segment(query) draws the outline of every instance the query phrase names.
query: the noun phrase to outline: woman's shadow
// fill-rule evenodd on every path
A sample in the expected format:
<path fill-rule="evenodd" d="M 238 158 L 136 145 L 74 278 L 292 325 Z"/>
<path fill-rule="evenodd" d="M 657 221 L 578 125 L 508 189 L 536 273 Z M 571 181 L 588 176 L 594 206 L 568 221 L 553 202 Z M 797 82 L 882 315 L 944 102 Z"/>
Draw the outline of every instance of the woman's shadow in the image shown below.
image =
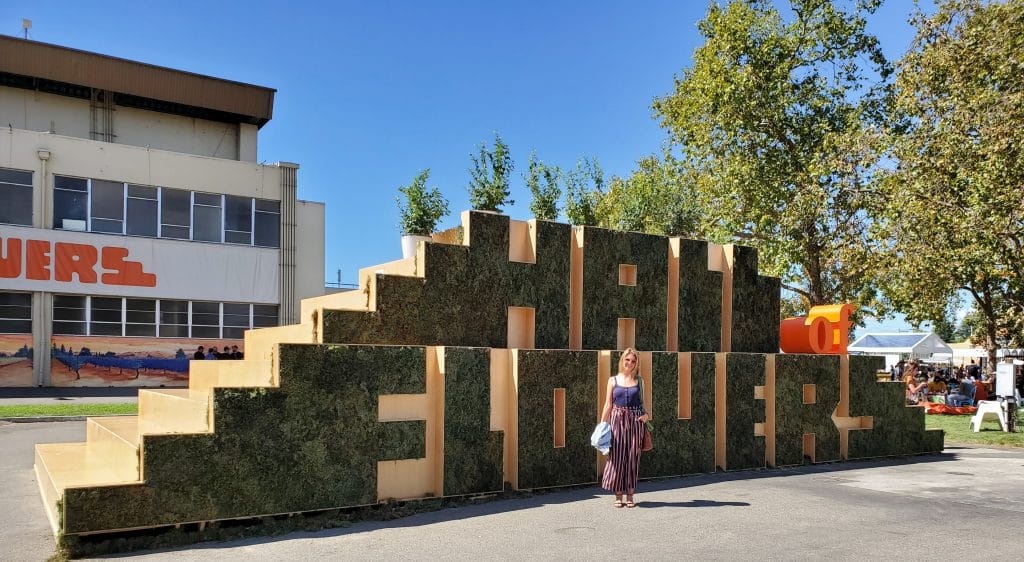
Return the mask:
<path fill-rule="evenodd" d="M 710 500 L 697 500 L 677 502 L 641 501 L 637 503 L 637 507 L 642 508 L 678 507 L 687 508 L 721 507 L 734 506 L 749 506 L 752 504 L 745 502 L 722 502 Z"/>

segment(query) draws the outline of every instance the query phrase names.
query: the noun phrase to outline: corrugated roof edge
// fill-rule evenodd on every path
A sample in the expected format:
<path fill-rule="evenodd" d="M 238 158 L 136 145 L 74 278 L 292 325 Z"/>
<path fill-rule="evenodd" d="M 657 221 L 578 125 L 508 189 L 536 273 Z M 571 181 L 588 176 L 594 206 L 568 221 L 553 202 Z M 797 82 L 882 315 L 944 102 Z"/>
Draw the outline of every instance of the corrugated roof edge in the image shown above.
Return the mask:
<path fill-rule="evenodd" d="M 10 56 L 0 56 L 0 71 L 74 84 L 233 113 L 253 117 L 264 122 L 272 118 L 273 100 L 276 89 L 152 64 L 73 48 L 0 34 L 0 55 L 6 50 Z M 90 63 L 102 68 L 92 68 L 87 79 L 82 78 L 84 67 Z M 127 77 L 112 71 L 129 72 L 133 70 L 136 74 L 134 83 Z M 174 77 L 186 83 L 174 83 Z M 149 83 L 145 79 L 155 80 L 158 84 Z M 85 65 L 75 64 L 70 61 L 81 62 Z"/>

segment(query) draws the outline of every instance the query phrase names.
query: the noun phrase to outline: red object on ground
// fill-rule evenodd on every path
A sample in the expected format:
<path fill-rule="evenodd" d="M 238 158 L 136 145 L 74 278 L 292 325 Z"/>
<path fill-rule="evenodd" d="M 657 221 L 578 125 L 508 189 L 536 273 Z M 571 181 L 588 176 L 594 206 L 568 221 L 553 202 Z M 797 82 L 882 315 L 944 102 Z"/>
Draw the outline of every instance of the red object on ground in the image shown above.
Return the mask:
<path fill-rule="evenodd" d="M 957 407 L 936 403 L 926 403 L 924 405 L 927 414 L 960 415 L 974 414 L 977 410 L 977 408 L 972 406 L 965 406 Z"/>

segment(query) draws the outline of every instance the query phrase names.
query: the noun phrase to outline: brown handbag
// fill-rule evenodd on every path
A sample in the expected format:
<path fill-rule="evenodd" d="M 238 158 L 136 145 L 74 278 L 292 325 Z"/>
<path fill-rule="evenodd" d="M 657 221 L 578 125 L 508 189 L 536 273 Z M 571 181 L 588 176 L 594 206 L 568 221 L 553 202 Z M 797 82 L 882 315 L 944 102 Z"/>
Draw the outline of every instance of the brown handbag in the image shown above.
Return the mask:
<path fill-rule="evenodd" d="M 647 452 L 653 449 L 652 429 L 653 424 L 648 419 L 644 424 L 641 452 Z M 638 383 L 641 401 L 642 406 L 643 404 L 643 379 L 638 375 Z M 646 409 L 644 406 L 644 410 L 646 413 Z"/>

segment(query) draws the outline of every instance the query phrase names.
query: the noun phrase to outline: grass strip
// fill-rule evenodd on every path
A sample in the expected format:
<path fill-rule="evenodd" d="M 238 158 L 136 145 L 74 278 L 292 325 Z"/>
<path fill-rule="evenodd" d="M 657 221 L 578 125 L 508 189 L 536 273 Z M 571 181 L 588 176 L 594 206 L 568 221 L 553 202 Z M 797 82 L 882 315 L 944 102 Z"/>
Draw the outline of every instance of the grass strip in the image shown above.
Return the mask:
<path fill-rule="evenodd" d="M 1014 433 L 1003 432 L 998 422 L 993 419 L 987 419 L 983 422 L 979 432 L 974 432 L 970 426 L 973 415 L 926 415 L 926 429 L 941 429 L 945 431 L 945 443 L 956 443 L 1024 447 L 1024 433 L 1019 422 L 1018 424 L 1018 432 Z"/>
<path fill-rule="evenodd" d="M 36 404 L 0 406 L 0 418 L 6 418 L 66 416 L 96 416 L 126 414 L 137 414 L 138 406 L 134 403 L 110 403 L 108 404 Z"/>

